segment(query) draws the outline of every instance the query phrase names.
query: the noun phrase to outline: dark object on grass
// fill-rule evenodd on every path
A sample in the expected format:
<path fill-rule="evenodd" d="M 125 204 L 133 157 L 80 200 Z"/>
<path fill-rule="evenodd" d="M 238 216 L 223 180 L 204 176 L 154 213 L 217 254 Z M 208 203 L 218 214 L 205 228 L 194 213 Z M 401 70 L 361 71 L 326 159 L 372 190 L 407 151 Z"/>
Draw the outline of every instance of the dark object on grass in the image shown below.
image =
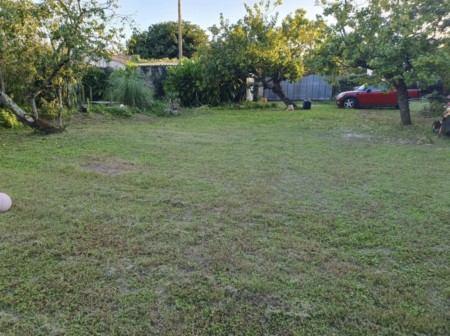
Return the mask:
<path fill-rule="evenodd" d="M 442 120 L 441 125 L 439 133 L 440 136 L 445 136 L 450 138 L 450 114 L 449 112 Z"/>
<path fill-rule="evenodd" d="M 80 105 L 80 111 L 84 113 L 87 113 L 88 111 L 88 109 L 86 105 L 85 104 L 81 104 L 83 105 Z"/>
<path fill-rule="evenodd" d="M 439 135 L 439 131 L 440 129 L 442 124 L 441 123 L 439 120 L 435 120 L 434 122 L 433 120 L 432 127 L 433 131 L 436 137 L 437 136 Z"/>
<path fill-rule="evenodd" d="M 309 100 L 305 100 L 303 103 L 303 109 L 306 110 L 310 110 L 312 105 L 311 99 L 307 99 Z"/>

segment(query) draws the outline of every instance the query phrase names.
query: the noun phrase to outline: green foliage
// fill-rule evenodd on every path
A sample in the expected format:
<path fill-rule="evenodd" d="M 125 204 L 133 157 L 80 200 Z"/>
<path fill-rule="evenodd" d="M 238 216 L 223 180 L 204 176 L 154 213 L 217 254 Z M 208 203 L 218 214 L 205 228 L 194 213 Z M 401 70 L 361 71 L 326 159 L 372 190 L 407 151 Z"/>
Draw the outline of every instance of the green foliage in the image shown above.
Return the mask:
<path fill-rule="evenodd" d="M 300 9 L 282 19 L 282 26 L 277 26 L 278 14 L 271 16 L 272 10 L 270 1 L 261 0 L 252 7 L 246 5 L 246 16 L 232 27 L 226 27 L 225 32 L 232 30 L 230 35 L 238 38 L 237 43 L 243 45 L 241 59 L 247 60 L 248 71 L 257 82 L 261 82 L 264 88 L 271 88 L 286 104 L 290 103 L 281 88 L 281 81 L 287 80 L 296 81 L 300 79 L 307 70 L 305 60 L 310 50 L 314 48 L 320 40 L 323 33 L 324 24 L 321 20 L 314 21 L 306 18 L 306 12 Z M 275 9 L 279 2 L 275 2 Z"/>
<path fill-rule="evenodd" d="M 169 95 L 173 96 L 179 100 L 182 106 L 199 106 L 204 102 L 203 97 L 205 90 L 203 82 L 203 77 L 204 69 L 201 63 L 193 60 L 185 59 L 178 65 L 169 69 L 168 77 L 165 83 L 165 90 Z"/>
<path fill-rule="evenodd" d="M 213 37 L 209 51 L 206 56 L 213 70 L 210 77 L 221 76 L 230 84 L 228 88 L 234 91 L 236 97 L 242 96 L 247 77 L 253 77 L 257 84 L 273 90 L 286 104 L 291 103 L 282 91 L 281 82 L 285 80 L 295 81 L 301 78 L 307 70 L 304 59 L 312 48 L 320 41 L 323 29 L 323 24 L 320 20 L 312 21 L 307 19 L 305 11 L 299 10 L 283 19 L 281 27 L 277 25 L 278 19 L 278 13 L 271 15 L 281 2 L 277 0 L 272 7 L 271 1 L 262 0 L 251 6 L 245 5 L 246 15 L 234 25 L 221 18 L 220 26 L 212 29 Z M 240 82 L 232 82 L 233 78 L 238 79 Z"/>
<path fill-rule="evenodd" d="M 47 101 L 46 99 L 42 98 L 41 97 L 40 101 L 42 109 L 41 115 L 46 119 L 56 119 L 60 114 L 62 112 L 58 102 L 59 101 L 55 100 Z"/>
<path fill-rule="evenodd" d="M 384 80 L 397 89 L 399 96 L 400 113 L 402 123 L 406 125 L 411 123 L 409 108 L 407 101 L 407 89 L 406 84 L 420 80 L 426 83 L 435 83 L 442 75 L 447 77 L 450 72 L 450 62 L 448 57 L 450 50 L 448 31 L 449 26 L 448 13 L 448 1 L 420 0 L 405 1 L 389 0 L 370 0 L 363 2 L 352 0 L 320 0 L 325 7 L 324 14 L 333 17 L 328 36 L 318 53 L 311 60 L 316 63 L 316 69 L 322 73 L 337 77 L 351 73 L 359 73 L 363 70 L 372 70 L 372 81 L 379 83 Z"/>
<path fill-rule="evenodd" d="M 79 81 L 86 66 L 86 60 L 94 59 L 108 56 L 108 47 L 114 45 L 119 40 L 120 32 L 115 11 L 118 5 L 118 0 L 105 0 L 100 3 L 96 0 L 79 1 L 67 0 L 45 0 L 38 3 L 28 0 L 21 1 L 7 0 L 1 0 L 0 21 L 0 73 L 4 80 L 7 92 L 20 102 L 36 102 L 41 96 L 48 97 L 60 87 L 64 95 L 68 92 L 67 88 Z M 36 104 L 32 103 L 33 109 L 32 113 L 37 116 Z M 66 97 L 65 102 L 70 100 Z"/>
<path fill-rule="evenodd" d="M 92 97 L 89 96 L 89 99 L 94 100 L 101 100 L 107 95 L 107 91 L 109 84 L 108 80 L 114 69 L 108 68 L 101 68 L 93 66 L 89 66 L 85 71 L 83 75 L 82 81 L 82 85 L 84 85 L 86 94 L 89 95 L 92 89 Z"/>
<path fill-rule="evenodd" d="M 23 126 L 17 119 L 15 115 L 9 111 L 4 109 L 0 109 L 0 127 L 9 128 L 19 128 Z"/>
<path fill-rule="evenodd" d="M 169 69 L 168 77 L 165 83 L 165 90 L 169 97 L 177 98 L 182 106 L 196 106 L 207 105 L 216 106 L 222 103 L 227 102 L 235 101 L 237 97 L 241 97 L 245 89 L 244 82 L 240 76 L 232 76 L 229 68 L 217 66 L 221 59 L 213 57 L 208 57 L 211 55 L 206 55 L 196 60 L 191 60 L 185 59 L 178 65 Z M 236 73 L 235 69 L 232 73 Z"/>
<path fill-rule="evenodd" d="M 337 79 L 331 79 L 332 81 L 335 80 L 335 84 L 337 87 L 339 92 L 347 91 L 351 91 L 352 90 L 357 86 L 359 87 L 363 84 L 370 83 L 371 79 L 369 75 L 365 74 L 349 74 L 351 75 L 344 76 Z"/>
<path fill-rule="evenodd" d="M 427 105 L 423 107 L 422 112 L 423 114 L 427 116 L 438 117 L 442 117 L 443 112 L 445 109 L 445 103 L 447 102 L 447 98 L 446 97 L 435 92 L 432 93 L 426 96 L 428 103 Z"/>
<path fill-rule="evenodd" d="M 163 116 L 165 115 L 165 111 L 167 107 L 167 103 L 165 101 L 161 100 L 157 100 L 153 103 L 151 111 L 155 114 L 159 116 Z"/>
<path fill-rule="evenodd" d="M 5 85 L 5 90 L 10 96 L 14 96 L 17 103 L 21 104 L 25 103 L 29 103 L 29 91 L 32 89 L 34 81 L 42 76 L 38 71 L 38 64 L 44 59 L 49 56 L 48 48 L 37 33 L 41 25 L 39 18 L 41 14 L 38 5 L 29 0 L 20 1 L 4 0 L 0 0 L 0 74 Z"/>
<path fill-rule="evenodd" d="M 138 55 L 142 58 L 149 59 L 178 58 L 178 23 L 170 21 L 151 25 L 147 31 L 141 32 L 135 29 L 130 39 L 127 43 L 128 53 L 132 55 Z M 187 21 L 182 21 L 182 28 L 183 56 L 189 58 L 193 57 L 196 52 L 207 44 L 208 38 L 205 31 L 198 26 Z"/>
<path fill-rule="evenodd" d="M 107 113 L 106 108 L 107 107 L 101 104 L 92 104 L 88 103 L 87 108 L 87 113 L 94 113 L 103 114 Z"/>
<path fill-rule="evenodd" d="M 111 100 L 133 107 L 136 107 L 143 110 L 151 108 L 152 102 L 152 96 L 153 94 L 151 90 L 147 85 L 143 77 L 139 73 L 136 68 L 130 65 L 125 70 L 119 69 L 110 75 L 109 83 Z"/>
<path fill-rule="evenodd" d="M 276 1 L 273 8 L 270 1 L 259 1 L 252 8 L 246 5 L 247 15 L 235 24 L 231 24 L 221 16 L 220 27 L 215 26 L 211 28 L 212 40 L 207 48 L 201 50 L 198 58 L 190 63 L 184 62 L 175 69 L 171 70 L 166 85 L 167 90 L 175 91 L 182 104 L 186 106 L 197 106 L 205 104 L 215 106 L 225 103 L 238 102 L 245 98 L 246 82 L 247 77 L 253 77 L 257 82 L 261 82 L 265 88 L 278 88 L 277 93 L 284 96 L 281 87 L 281 80 L 297 80 L 302 77 L 306 70 L 303 59 L 319 40 L 322 33 L 323 25 L 321 21 L 311 21 L 306 19 L 304 11 L 299 10 L 284 19 L 281 27 L 277 27 L 277 15 L 269 16 L 281 1 Z"/>

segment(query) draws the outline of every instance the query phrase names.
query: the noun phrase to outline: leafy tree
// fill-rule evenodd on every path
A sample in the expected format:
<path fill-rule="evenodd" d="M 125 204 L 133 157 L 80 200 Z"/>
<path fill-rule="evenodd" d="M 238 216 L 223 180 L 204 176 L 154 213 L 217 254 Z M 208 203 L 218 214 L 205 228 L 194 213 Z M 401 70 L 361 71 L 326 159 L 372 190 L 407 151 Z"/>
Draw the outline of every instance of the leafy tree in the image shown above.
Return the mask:
<path fill-rule="evenodd" d="M 38 4 L 28 0 L 19 1 L 9 0 L 1 0 L 0 21 L 0 44 L 1 48 L 0 57 L 1 63 L 0 72 L 3 84 L 0 93 L 0 100 L 23 122 L 32 127 L 39 128 L 44 122 L 38 122 L 36 99 L 47 91 L 59 89 L 63 83 L 71 82 L 85 66 L 86 59 L 93 59 L 99 57 L 107 57 L 108 46 L 118 34 L 118 30 L 112 27 L 116 17 L 117 0 L 105 0 L 101 2 L 94 0 L 44 0 Z M 32 110 L 32 119 L 16 105 L 7 92 L 16 97 L 18 92 L 25 92 L 31 104 Z M 21 91 L 12 91 L 14 86 L 7 86 L 8 78 L 18 78 L 17 74 L 23 74 L 21 82 Z"/>
<path fill-rule="evenodd" d="M 132 55 L 138 55 L 142 58 L 149 59 L 177 58 L 178 54 L 178 23 L 170 21 L 151 25 L 147 31 L 142 32 L 135 30 L 127 43 L 128 53 Z M 205 31 L 198 26 L 187 21 L 183 21 L 182 27 L 183 31 L 182 41 L 184 57 L 191 58 L 196 52 L 207 44 L 208 38 Z"/>
<path fill-rule="evenodd" d="M 0 68 L 1 92 L 7 91 L 14 95 L 16 100 L 21 103 L 24 103 L 29 95 L 29 88 L 32 84 L 36 71 L 36 60 L 47 56 L 47 51 L 39 36 L 36 33 L 40 27 L 40 23 L 37 18 L 39 14 L 39 7 L 30 0 L 18 1 L 4 0 L 0 0 Z"/>
<path fill-rule="evenodd" d="M 254 78 L 256 83 L 260 83 L 265 88 L 272 89 L 286 105 L 294 104 L 283 92 L 281 82 L 286 80 L 293 81 L 299 80 L 306 73 L 305 59 L 309 53 L 319 42 L 324 29 L 324 23 L 319 20 L 315 21 L 307 19 L 305 10 L 299 9 L 282 20 L 281 26 L 277 26 L 278 14 L 270 15 L 276 7 L 280 5 L 282 1 L 275 1 L 273 7 L 269 0 L 262 0 L 251 7 L 245 4 L 246 15 L 235 24 L 229 25 L 227 21 L 222 20 L 220 28 L 215 27 L 213 44 L 221 44 L 233 53 L 234 63 L 238 63 L 241 69 Z M 217 57 L 222 57 L 217 53 Z"/>
<path fill-rule="evenodd" d="M 298 10 L 293 14 L 286 17 L 282 22 L 281 26 L 277 26 L 278 15 L 270 16 L 276 6 L 280 5 L 282 1 L 276 1 L 273 9 L 270 1 L 261 0 L 252 7 L 245 5 L 247 14 L 235 24 L 231 24 L 221 16 L 219 27 L 215 26 L 211 28 L 212 40 L 207 48 L 200 53 L 195 70 L 202 72 L 196 75 L 192 75 L 193 66 L 189 65 L 189 76 L 183 77 L 183 86 L 178 85 L 178 97 L 186 94 L 183 88 L 188 91 L 196 89 L 196 96 L 201 103 L 216 105 L 220 103 L 238 100 L 244 96 L 246 87 L 246 78 L 251 76 L 265 88 L 272 89 L 287 105 L 294 104 L 284 93 L 281 87 L 281 82 L 285 80 L 297 81 L 307 72 L 304 59 L 320 40 L 324 26 L 321 21 L 311 21 L 305 18 L 304 10 Z M 169 82 L 174 88 L 177 83 L 172 83 L 170 76 L 176 73 L 180 76 L 186 72 L 173 70 L 169 76 Z M 188 66 L 186 63 L 180 66 Z"/>
<path fill-rule="evenodd" d="M 324 14 L 333 18 L 329 33 L 329 37 L 317 56 L 318 64 L 323 73 L 331 74 L 335 77 L 365 69 L 373 71 L 372 81 L 379 83 L 385 81 L 397 90 L 401 122 L 404 126 L 412 123 L 410 113 L 407 89 L 407 83 L 420 80 L 424 82 L 436 81 L 441 73 L 450 73 L 449 44 L 449 1 L 421 0 L 400 1 L 396 0 L 368 0 L 363 2 L 354 0 L 320 0 L 324 6 Z"/>

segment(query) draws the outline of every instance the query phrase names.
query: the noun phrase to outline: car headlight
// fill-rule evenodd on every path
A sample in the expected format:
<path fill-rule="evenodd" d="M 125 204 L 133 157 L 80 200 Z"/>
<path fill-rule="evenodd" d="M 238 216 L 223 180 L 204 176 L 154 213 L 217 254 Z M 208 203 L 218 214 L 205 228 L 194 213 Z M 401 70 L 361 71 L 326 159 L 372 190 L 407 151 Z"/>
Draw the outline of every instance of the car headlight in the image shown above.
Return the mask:
<path fill-rule="evenodd" d="M 341 99 L 344 95 L 344 93 L 341 93 L 337 95 L 336 99 Z"/>

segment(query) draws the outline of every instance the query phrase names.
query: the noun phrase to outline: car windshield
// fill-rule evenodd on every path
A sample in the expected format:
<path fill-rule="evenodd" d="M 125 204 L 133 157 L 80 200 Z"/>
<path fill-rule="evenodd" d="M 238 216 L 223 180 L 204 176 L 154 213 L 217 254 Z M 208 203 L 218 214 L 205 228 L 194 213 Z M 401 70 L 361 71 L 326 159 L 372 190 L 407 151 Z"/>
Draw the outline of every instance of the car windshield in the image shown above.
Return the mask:
<path fill-rule="evenodd" d="M 366 90 L 366 86 L 364 85 L 362 85 L 355 90 L 357 91 L 365 91 Z"/>
<path fill-rule="evenodd" d="M 376 87 L 372 86 L 362 85 L 355 90 L 357 91 L 369 91 L 367 90 L 374 91 L 387 91 L 387 87 L 385 86 L 378 86 Z"/>

